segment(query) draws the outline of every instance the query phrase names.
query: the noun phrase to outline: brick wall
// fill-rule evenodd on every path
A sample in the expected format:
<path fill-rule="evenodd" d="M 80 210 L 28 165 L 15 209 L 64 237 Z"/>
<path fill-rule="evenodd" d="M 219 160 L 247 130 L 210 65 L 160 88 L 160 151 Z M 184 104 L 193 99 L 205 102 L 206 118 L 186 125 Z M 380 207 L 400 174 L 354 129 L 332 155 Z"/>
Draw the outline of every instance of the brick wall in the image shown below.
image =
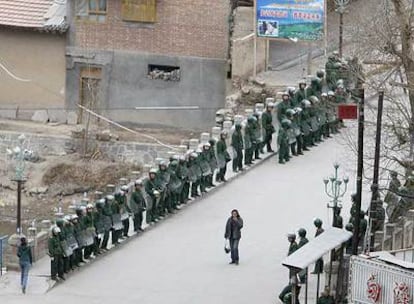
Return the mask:
<path fill-rule="evenodd" d="M 212 1 L 198 0 L 157 0 L 157 22 L 148 24 L 122 21 L 121 12 L 121 0 L 109 0 L 107 8 L 106 22 L 96 22 L 79 20 L 75 20 L 75 37 L 74 42 L 76 46 L 88 49 L 119 50 L 125 50 L 182 56 L 192 56 L 197 57 L 227 59 L 228 49 L 228 24 L 230 8 L 229 0 L 216 0 Z"/>

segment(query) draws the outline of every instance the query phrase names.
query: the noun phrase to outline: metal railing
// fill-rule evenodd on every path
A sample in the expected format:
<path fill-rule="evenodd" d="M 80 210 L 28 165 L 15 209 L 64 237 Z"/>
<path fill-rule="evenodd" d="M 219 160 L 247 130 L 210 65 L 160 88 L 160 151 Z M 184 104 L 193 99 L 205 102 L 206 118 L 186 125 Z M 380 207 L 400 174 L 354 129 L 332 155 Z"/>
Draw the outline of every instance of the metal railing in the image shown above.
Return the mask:
<path fill-rule="evenodd" d="M 4 264 L 3 259 L 4 253 L 3 255 L 6 246 L 7 244 L 8 237 L 7 235 L 5 236 L 1 236 L 0 239 L 0 276 L 4 275 L 3 274 L 3 270 Z"/>

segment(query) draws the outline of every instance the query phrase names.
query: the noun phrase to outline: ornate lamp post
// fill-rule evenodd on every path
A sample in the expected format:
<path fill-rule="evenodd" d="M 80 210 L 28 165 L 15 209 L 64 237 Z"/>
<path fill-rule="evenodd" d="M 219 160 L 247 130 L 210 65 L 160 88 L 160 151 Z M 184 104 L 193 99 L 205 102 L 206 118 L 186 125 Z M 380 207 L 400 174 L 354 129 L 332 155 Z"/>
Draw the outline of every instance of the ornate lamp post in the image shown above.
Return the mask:
<path fill-rule="evenodd" d="M 17 182 L 17 209 L 16 230 L 16 234 L 12 235 L 9 239 L 9 243 L 16 245 L 22 235 L 21 212 L 21 198 L 22 184 L 27 180 L 24 174 L 25 166 L 24 144 L 26 139 L 24 134 L 21 134 L 18 138 L 18 145 L 11 150 L 7 148 L 7 153 L 12 160 L 14 164 L 14 173 L 11 178 L 11 180 Z"/>
<path fill-rule="evenodd" d="M 336 8 L 336 12 L 339 13 L 339 55 L 342 59 L 343 51 L 343 15 L 346 11 L 346 7 L 349 3 L 350 0 L 335 0 Z"/>
<path fill-rule="evenodd" d="M 334 167 L 335 171 L 334 175 L 329 178 L 324 178 L 323 182 L 325 186 L 325 192 L 331 200 L 327 205 L 327 207 L 333 209 L 333 221 L 332 226 L 337 227 L 341 226 L 340 219 L 341 218 L 339 214 L 342 207 L 341 199 L 345 194 L 347 190 L 347 187 L 349 180 L 346 176 L 342 180 L 338 176 L 338 171 L 340 166 L 338 163 L 334 163 Z M 331 287 L 332 268 L 332 264 L 335 257 L 335 249 L 331 251 L 330 264 L 329 276 L 328 281 L 328 286 Z"/>

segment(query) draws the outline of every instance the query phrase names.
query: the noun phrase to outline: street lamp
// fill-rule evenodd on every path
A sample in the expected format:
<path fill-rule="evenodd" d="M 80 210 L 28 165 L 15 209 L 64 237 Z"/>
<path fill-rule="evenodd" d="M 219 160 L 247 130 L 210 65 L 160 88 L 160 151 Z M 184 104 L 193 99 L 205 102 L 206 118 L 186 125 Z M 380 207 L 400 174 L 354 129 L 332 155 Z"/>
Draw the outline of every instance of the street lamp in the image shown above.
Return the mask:
<path fill-rule="evenodd" d="M 344 14 L 346 10 L 346 6 L 349 4 L 349 0 L 335 0 L 336 8 L 335 12 L 339 13 L 339 57 L 342 58 L 343 52 L 343 14 Z"/>
<path fill-rule="evenodd" d="M 16 235 L 19 239 L 22 234 L 21 213 L 21 196 L 22 184 L 26 181 L 26 177 L 24 176 L 25 166 L 25 153 L 24 144 L 26 139 L 24 134 L 21 134 L 18 138 L 18 145 L 11 150 L 7 148 L 7 153 L 14 162 L 14 174 L 11 178 L 11 180 L 17 182 L 17 212 L 16 231 Z"/>
<path fill-rule="evenodd" d="M 338 211 L 342 209 L 341 199 L 345 194 L 347 190 L 347 187 L 349 180 L 348 176 L 341 179 L 338 176 L 338 171 L 340 166 L 338 163 L 334 163 L 334 167 L 335 171 L 334 175 L 329 178 L 324 178 L 323 182 L 325 186 L 325 192 L 331 200 L 327 205 L 327 207 L 333 209 L 333 221 L 332 226 L 334 227 L 341 228 L 339 221 L 340 216 Z M 335 257 L 335 249 L 331 250 L 330 263 L 330 267 L 328 281 L 328 286 L 331 287 L 332 267 L 333 261 Z"/>
<path fill-rule="evenodd" d="M 345 194 L 347 190 L 347 186 L 349 181 L 349 177 L 344 177 L 343 179 L 339 179 L 338 174 L 338 170 L 340 166 L 337 162 L 334 164 L 335 174 L 329 178 L 324 178 L 323 182 L 325 186 L 325 192 L 331 200 L 327 205 L 328 208 L 332 208 L 334 212 L 333 225 L 334 227 L 336 223 L 335 212 L 337 208 L 341 209 L 342 205 L 340 200 Z"/>

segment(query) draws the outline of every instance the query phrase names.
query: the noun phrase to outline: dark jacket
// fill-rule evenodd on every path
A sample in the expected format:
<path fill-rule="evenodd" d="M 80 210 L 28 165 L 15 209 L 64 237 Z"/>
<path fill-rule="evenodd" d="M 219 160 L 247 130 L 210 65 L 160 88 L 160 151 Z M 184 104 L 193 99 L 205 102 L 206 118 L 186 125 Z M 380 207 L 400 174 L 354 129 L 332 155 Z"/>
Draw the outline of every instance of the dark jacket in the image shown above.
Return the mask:
<path fill-rule="evenodd" d="M 17 251 L 17 255 L 19 258 L 19 263 L 28 263 L 32 264 L 32 257 L 31 248 L 27 245 L 22 245 L 20 246 L 19 246 Z"/>
<path fill-rule="evenodd" d="M 241 230 L 243 226 L 243 221 L 241 217 L 236 218 L 238 219 L 233 219 L 233 217 L 230 217 L 227 221 L 225 231 L 225 235 L 223 236 L 227 239 L 240 239 L 241 237 Z"/>

